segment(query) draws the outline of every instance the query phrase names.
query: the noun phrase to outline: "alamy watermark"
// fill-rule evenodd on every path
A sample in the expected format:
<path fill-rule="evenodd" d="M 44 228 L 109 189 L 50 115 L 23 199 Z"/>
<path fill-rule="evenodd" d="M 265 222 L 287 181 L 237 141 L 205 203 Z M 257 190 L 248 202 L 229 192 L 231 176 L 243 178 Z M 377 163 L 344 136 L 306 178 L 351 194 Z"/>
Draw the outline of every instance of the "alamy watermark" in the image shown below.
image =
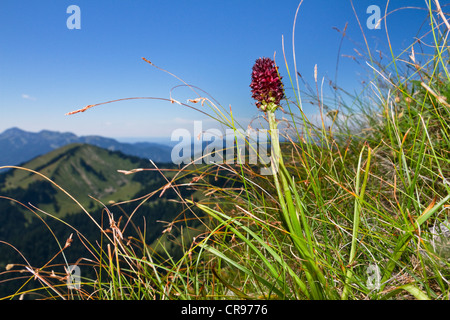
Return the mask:
<path fill-rule="evenodd" d="M 66 13 L 71 14 L 68 18 L 67 17 L 66 24 L 67 28 L 71 30 L 74 29 L 81 29 L 81 11 L 79 6 L 75 5 L 69 5 L 71 6 L 67 7 Z"/>
<path fill-rule="evenodd" d="M 367 269 L 367 276 L 368 276 L 366 284 L 368 289 L 373 290 L 377 290 L 380 288 L 380 284 L 381 276 L 380 270 L 377 264 L 371 264 Z"/>
<path fill-rule="evenodd" d="M 68 275 L 67 280 L 67 285 L 68 289 L 72 289 L 79 290 L 81 287 L 81 272 L 80 268 L 76 265 L 69 265 L 69 266 L 65 268 Z"/>
<path fill-rule="evenodd" d="M 371 15 L 367 18 L 366 24 L 367 28 L 371 30 L 377 29 L 381 29 L 381 11 L 379 6 L 377 5 L 371 5 L 367 8 L 366 13 Z"/>
<path fill-rule="evenodd" d="M 278 156 L 273 154 L 270 149 L 269 136 L 269 131 L 265 129 L 248 129 L 245 131 L 242 129 L 226 129 L 225 133 L 216 128 L 203 130 L 201 121 L 194 121 L 194 126 L 193 135 L 189 130 L 181 128 L 174 130 L 171 136 L 171 140 L 180 142 L 174 146 L 171 153 L 171 159 L 174 164 L 187 164 L 192 163 L 199 164 L 203 163 L 208 164 L 246 164 L 255 165 L 259 164 L 263 165 L 260 170 L 261 175 L 271 175 L 278 170 Z M 269 155 L 269 151 L 273 156 Z"/>

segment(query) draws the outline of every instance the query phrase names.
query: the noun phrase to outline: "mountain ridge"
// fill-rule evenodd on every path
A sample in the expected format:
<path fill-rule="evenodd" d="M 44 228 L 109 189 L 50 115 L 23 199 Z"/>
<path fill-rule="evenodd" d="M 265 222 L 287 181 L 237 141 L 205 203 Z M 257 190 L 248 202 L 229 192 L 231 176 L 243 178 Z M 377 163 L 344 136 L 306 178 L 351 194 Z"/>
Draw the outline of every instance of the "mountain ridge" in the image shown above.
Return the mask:
<path fill-rule="evenodd" d="M 64 189 L 73 194 L 84 206 L 90 202 L 89 195 L 104 201 L 113 200 L 117 201 L 129 199 L 144 186 L 129 177 L 117 172 L 118 169 L 130 170 L 144 165 L 145 160 L 132 156 L 128 156 L 116 151 L 111 151 L 87 144 L 73 143 L 51 151 L 44 155 L 39 156 L 25 163 L 24 167 L 42 174 Z M 43 178 L 26 170 L 0 171 L 0 193 L 10 192 L 17 194 L 31 189 L 35 193 L 28 196 L 33 199 L 34 205 L 46 204 L 53 205 L 58 208 L 64 207 L 64 213 L 76 212 L 80 210 L 72 200 L 62 194 L 55 198 L 54 191 L 58 189 Z M 23 200 L 28 203 L 31 200 L 24 195 Z M 41 202 L 42 198 L 47 200 Z"/>
<path fill-rule="evenodd" d="M 0 153 L 0 166 L 7 165 L 19 165 L 41 155 L 47 154 L 49 152 L 73 143 L 77 143 L 88 144 L 112 151 L 120 151 L 126 155 L 135 156 L 142 158 L 151 159 L 155 162 L 166 163 L 171 162 L 171 147 L 162 144 L 149 142 L 123 143 L 111 138 L 94 135 L 82 136 L 78 136 L 70 132 L 62 132 L 46 130 L 42 130 L 38 132 L 29 132 L 16 127 L 11 127 L 0 134 L 0 150 L 7 150 Z"/>

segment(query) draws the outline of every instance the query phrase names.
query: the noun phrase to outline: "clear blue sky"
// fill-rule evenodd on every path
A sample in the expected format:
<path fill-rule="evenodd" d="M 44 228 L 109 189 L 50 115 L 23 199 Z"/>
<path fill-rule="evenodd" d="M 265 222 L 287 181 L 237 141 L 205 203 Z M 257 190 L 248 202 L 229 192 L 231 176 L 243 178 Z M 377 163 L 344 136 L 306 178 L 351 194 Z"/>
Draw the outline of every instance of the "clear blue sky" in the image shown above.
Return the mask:
<path fill-rule="evenodd" d="M 42 0 L 38 1 L 0 0 L 0 133 L 11 126 L 31 131 L 49 130 L 70 131 L 80 135 L 94 134 L 118 138 L 169 136 L 175 128 L 185 128 L 192 131 L 193 121 L 205 119 L 201 114 L 176 104 L 150 100 L 121 102 L 97 107 L 79 115 L 65 116 L 67 112 L 92 104 L 127 97 L 154 97 L 169 98 L 170 90 L 181 82 L 149 65 L 140 59 L 144 56 L 157 65 L 175 74 L 190 84 L 198 86 L 209 93 L 224 106 L 232 106 L 235 117 L 245 122 L 259 114 L 252 101 L 249 87 L 251 68 L 257 57 L 276 55 L 282 76 L 287 80 L 282 53 L 281 39 L 284 34 L 288 61 L 293 69 L 291 40 L 294 17 L 299 1 L 235 0 L 127 0 L 108 1 L 90 0 Z M 348 21 L 347 35 L 355 42 L 345 40 L 340 54 L 355 55 L 353 48 L 359 45 L 364 49 L 363 39 L 349 0 L 305 0 L 300 9 L 296 29 L 296 57 L 299 71 L 312 83 L 314 65 L 318 64 L 319 78 L 328 77 L 334 79 L 340 36 L 333 27 L 342 29 Z M 397 49 L 409 44 L 425 20 L 427 12 L 423 10 L 407 9 L 389 15 L 388 26 L 391 39 Z M 366 27 L 367 7 L 376 3 L 384 13 L 386 1 L 354 0 L 354 5 L 373 50 L 378 48 L 387 53 L 385 45 L 386 31 L 383 23 L 381 30 L 370 30 Z M 353 60 L 340 57 L 338 84 L 351 91 L 358 90 L 359 76 L 363 71 Z M 67 7 L 73 4 L 81 8 L 81 30 L 71 30 L 65 25 L 70 14 L 66 13 Z M 424 0 L 411 1 L 391 0 L 389 10 L 407 5 L 424 7 Z M 189 95 L 187 90 L 179 89 L 173 92 L 174 97 L 184 102 L 195 94 Z M 305 105 L 305 111 L 311 115 L 318 111 Z"/>

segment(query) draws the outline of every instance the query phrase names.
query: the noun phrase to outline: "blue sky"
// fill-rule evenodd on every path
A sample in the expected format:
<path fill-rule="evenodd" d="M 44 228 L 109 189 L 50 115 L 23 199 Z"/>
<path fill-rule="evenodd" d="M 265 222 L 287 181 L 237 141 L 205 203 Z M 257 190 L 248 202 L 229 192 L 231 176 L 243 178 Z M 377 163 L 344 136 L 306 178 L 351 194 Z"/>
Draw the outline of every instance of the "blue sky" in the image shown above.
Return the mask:
<path fill-rule="evenodd" d="M 237 0 L 220 1 L 216 0 L 119 0 L 115 1 L 83 0 L 59 1 L 42 0 L 38 1 L 0 0 L 0 133 L 11 126 L 30 131 L 50 130 L 74 132 L 79 135 L 99 135 L 117 138 L 129 138 L 170 137 L 172 131 L 178 128 L 192 129 L 194 120 L 204 120 L 205 126 L 216 126 L 201 114 L 189 108 L 156 100 L 134 100 L 99 106 L 81 114 L 64 116 L 69 112 L 91 104 L 129 97 L 152 97 L 169 98 L 171 89 L 181 83 L 176 79 L 144 62 L 142 56 L 188 82 L 206 91 L 225 107 L 232 106 L 234 116 L 244 124 L 260 114 L 252 101 L 249 85 L 252 65 L 257 58 L 264 56 L 273 57 L 275 51 L 281 74 L 287 82 L 282 52 L 282 38 L 284 34 L 289 67 L 292 68 L 292 32 L 294 17 L 299 1 Z M 354 47 L 365 49 L 362 35 L 349 0 L 305 0 L 300 9 L 295 32 L 295 46 L 298 69 L 308 82 L 313 83 L 313 68 L 317 64 L 319 78 L 326 77 L 334 79 L 339 45 L 342 36 L 332 27 L 342 29 L 348 21 L 347 34 L 351 40 L 345 39 L 340 54 L 355 55 Z M 389 34 L 395 50 L 400 50 L 411 43 L 428 14 L 425 10 L 406 9 L 392 13 L 388 18 Z M 372 50 L 380 49 L 387 53 L 385 25 L 379 30 L 369 30 L 366 25 L 368 5 L 377 4 L 383 13 L 387 1 L 354 0 L 354 5 Z M 350 58 L 340 57 L 338 84 L 350 91 L 359 90 L 360 75 L 365 71 Z M 70 5 L 77 5 L 81 11 L 81 29 L 68 29 L 66 23 L 71 14 L 65 12 Z M 389 11 L 405 5 L 425 7 L 425 1 L 390 0 Z M 183 88 L 172 91 L 174 98 L 184 102 L 196 95 Z M 305 112 L 312 115 L 317 112 L 316 107 L 305 105 Z"/>

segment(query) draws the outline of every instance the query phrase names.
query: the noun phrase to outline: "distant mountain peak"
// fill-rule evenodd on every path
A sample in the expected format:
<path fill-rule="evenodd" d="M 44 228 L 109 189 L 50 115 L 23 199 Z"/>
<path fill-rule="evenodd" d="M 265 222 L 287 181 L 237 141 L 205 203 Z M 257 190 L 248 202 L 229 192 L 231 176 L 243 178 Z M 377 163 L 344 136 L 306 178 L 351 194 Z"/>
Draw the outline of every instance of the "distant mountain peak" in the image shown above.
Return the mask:
<path fill-rule="evenodd" d="M 27 132 L 17 127 L 13 127 L 8 129 L 7 129 L 0 135 L 6 135 L 17 134 L 23 133 Z"/>

